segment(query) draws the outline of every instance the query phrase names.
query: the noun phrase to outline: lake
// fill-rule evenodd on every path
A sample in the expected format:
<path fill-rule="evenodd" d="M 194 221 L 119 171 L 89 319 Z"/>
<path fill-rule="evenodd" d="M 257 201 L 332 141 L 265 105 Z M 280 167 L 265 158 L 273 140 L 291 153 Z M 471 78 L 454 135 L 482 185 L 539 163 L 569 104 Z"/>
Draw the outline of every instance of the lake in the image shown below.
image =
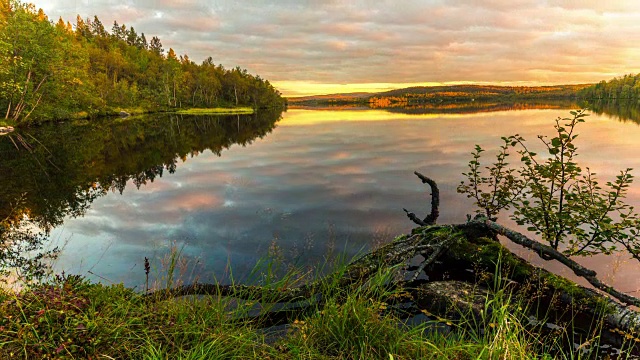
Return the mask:
<path fill-rule="evenodd" d="M 488 162 L 504 136 L 519 133 L 539 150 L 536 134 L 552 135 L 554 118 L 569 116 L 568 109 L 503 110 L 472 113 L 407 113 L 365 109 L 330 110 L 291 109 L 284 113 L 261 113 L 251 116 L 195 117 L 160 115 L 114 121 L 72 122 L 26 130 L 0 138 L 0 217 L 22 196 L 21 211 L 29 214 L 40 226 L 51 229 L 50 244 L 65 246 L 54 266 L 56 271 L 86 275 L 90 280 L 144 287 L 144 257 L 151 259 L 152 280 L 165 275 L 171 248 L 180 252 L 183 260 L 177 267 L 183 279 L 250 281 L 254 264 L 269 257 L 278 259 L 285 265 L 305 267 L 321 264 L 340 255 L 349 259 L 410 230 L 414 225 L 406 218 L 403 207 L 424 217 L 429 208 L 429 194 L 412 172 L 419 171 L 437 181 L 441 190 L 440 223 L 463 222 L 473 210 L 471 201 L 456 191 L 475 143 L 488 150 L 485 157 Z M 591 114 L 578 129 L 579 162 L 595 171 L 603 183 L 628 166 L 640 170 L 640 126 L 603 114 Z M 577 260 L 596 271 L 606 281 L 627 292 L 640 291 L 639 265 L 623 256 L 598 256 Z M 509 247 L 535 262 L 568 277 L 571 273 L 511 245 Z M 628 201 L 640 209 L 640 183 L 630 190 Z M 17 134 L 30 147 L 28 151 L 15 139 Z M 505 215 L 499 221 L 513 227 Z"/>

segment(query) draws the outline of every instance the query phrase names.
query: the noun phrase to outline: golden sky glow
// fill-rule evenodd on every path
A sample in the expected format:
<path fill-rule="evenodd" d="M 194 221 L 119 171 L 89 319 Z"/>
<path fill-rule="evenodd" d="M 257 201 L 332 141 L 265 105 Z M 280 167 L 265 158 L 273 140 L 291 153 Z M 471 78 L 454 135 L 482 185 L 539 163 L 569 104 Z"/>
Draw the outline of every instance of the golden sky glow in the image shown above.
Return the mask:
<path fill-rule="evenodd" d="M 271 81 L 287 96 L 360 91 L 377 91 L 413 85 L 476 83 L 535 85 L 590 83 L 640 71 L 640 7 L 638 1 L 564 0 L 406 0 L 399 6 L 396 0 L 322 1 L 287 0 L 268 2 L 256 1 L 148 0 L 126 1 L 101 0 L 81 1 L 57 0 L 32 0 L 56 21 L 60 17 L 73 22 L 78 14 L 85 18 L 97 15 L 109 30 L 115 20 L 146 34 L 147 39 L 158 35 L 167 51 L 170 47 L 198 62 L 209 56 L 226 67 L 240 66 Z"/>
<path fill-rule="evenodd" d="M 284 94 L 291 97 L 324 94 L 352 93 L 355 92 L 381 92 L 395 89 L 403 87 L 416 86 L 425 86 L 440 85 L 440 83 L 367 83 L 345 84 L 320 83 L 316 82 L 298 81 L 272 81 L 273 85 L 277 88 Z"/>
<path fill-rule="evenodd" d="M 559 83 L 549 82 L 527 81 L 480 82 L 466 81 L 444 82 L 401 83 L 364 83 L 344 84 L 322 83 L 302 81 L 272 81 L 272 84 L 287 97 L 297 97 L 324 94 L 336 94 L 365 92 L 369 93 L 382 92 L 402 88 L 421 86 L 461 85 L 466 84 L 489 85 L 518 86 L 535 86 L 554 85 Z M 577 82 L 569 80 L 561 84 L 572 84 Z"/>

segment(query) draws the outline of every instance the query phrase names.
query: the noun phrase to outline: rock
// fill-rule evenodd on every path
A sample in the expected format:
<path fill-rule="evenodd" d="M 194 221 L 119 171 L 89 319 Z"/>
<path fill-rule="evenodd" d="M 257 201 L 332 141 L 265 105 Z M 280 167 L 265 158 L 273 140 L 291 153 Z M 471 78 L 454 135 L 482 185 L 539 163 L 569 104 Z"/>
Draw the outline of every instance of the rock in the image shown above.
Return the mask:
<path fill-rule="evenodd" d="M 124 111 L 120 111 L 119 114 L 120 117 L 127 117 L 131 115 L 129 113 Z"/>
<path fill-rule="evenodd" d="M 428 310 L 442 317 L 453 319 L 458 319 L 470 315 L 477 320 L 482 320 L 482 313 L 490 296 L 489 290 L 480 286 L 461 281 L 436 281 L 421 285 L 418 289 L 418 294 L 416 304 L 419 308 Z"/>

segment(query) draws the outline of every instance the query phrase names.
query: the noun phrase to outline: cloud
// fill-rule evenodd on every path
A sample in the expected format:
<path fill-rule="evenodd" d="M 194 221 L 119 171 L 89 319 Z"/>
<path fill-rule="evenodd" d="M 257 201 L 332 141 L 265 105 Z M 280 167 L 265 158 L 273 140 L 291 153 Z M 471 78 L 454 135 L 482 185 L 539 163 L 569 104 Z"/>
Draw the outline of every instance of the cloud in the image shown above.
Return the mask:
<path fill-rule="evenodd" d="M 88 2 L 53 0 L 35 0 L 53 18 L 75 19 L 76 12 L 84 17 L 96 14 L 108 25 L 116 20 L 150 36 L 159 36 L 167 49 L 171 47 L 197 61 L 210 56 L 227 67 L 239 65 L 274 82 L 304 81 L 310 83 L 341 84 L 369 83 L 488 82 L 566 83 L 594 82 L 617 75 L 640 71 L 636 60 L 640 52 L 635 46 L 640 40 L 640 11 L 634 1 L 556 1 L 552 2 L 495 0 L 489 1 L 404 1 L 401 5 L 393 1 L 282 1 L 278 2 L 185 0 L 181 1 L 155 0 L 122 1 L 102 0 Z"/>

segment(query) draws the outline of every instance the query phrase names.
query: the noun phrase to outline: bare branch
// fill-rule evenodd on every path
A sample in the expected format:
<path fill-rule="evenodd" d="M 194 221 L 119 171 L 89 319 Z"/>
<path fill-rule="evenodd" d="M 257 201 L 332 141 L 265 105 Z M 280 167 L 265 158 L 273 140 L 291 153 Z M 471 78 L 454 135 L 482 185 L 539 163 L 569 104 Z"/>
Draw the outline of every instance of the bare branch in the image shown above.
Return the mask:
<path fill-rule="evenodd" d="M 408 218 L 412 221 L 418 225 L 423 226 L 429 225 L 415 215 L 413 212 L 409 212 L 407 209 L 403 208 L 403 209 L 407 215 Z"/>
<path fill-rule="evenodd" d="M 640 299 L 621 292 L 610 286 L 605 284 L 596 277 L 598 273 L 585 267 L 570 259 L 558 251 L 547 245 L 542 244 L 536 241 L 531 239 L 520 233 L 507 228 L 492 221 L 484 219 L 484 221 L 480 220 L 475 220 L 471 222 L 482 223 L 488 228 L 497 232 L 497 233 L 506 237 L 513 242 L 536 252 L 542 257 L 547 257 L 558 261 L 572 270 L 577 275 L 584 278 L 594 287 L 608 294 L 622 302 L 629 305 L 640 306 Z"/>
<path fill-rule="evenodd" d="M 413 173 L 421 179 L 423 184 L 425 183 L 430 185 L 431 191 L 431 210 L 430 214 L 426 216 L 422 221 L 413 213 L 405 209 L 402 209 L 406 212 L 409 219 L 420 226 L 431 225 L 435 224 L 439 215 L 439 190 L 435 181 L 427 177 L 416 171 Z"/>

